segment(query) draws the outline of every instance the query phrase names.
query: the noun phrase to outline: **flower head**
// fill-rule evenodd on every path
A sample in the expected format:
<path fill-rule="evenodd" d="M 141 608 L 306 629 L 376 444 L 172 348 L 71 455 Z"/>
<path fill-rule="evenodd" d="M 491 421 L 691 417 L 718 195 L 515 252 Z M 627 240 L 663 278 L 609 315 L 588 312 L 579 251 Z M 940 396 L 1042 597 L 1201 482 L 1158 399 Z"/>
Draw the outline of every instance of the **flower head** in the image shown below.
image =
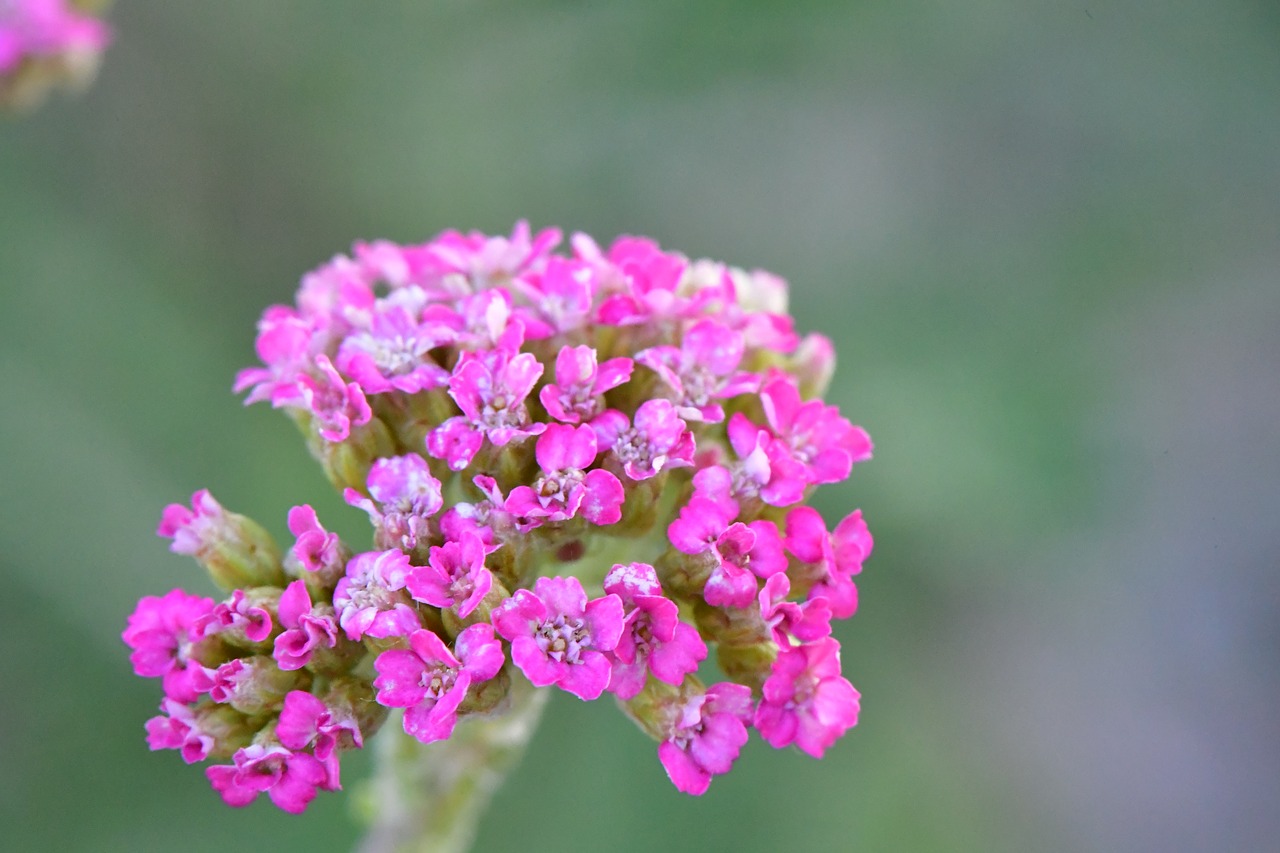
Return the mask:
<path fill-rule="evenodd" d="M 753 725 L 768 743 L 820 755 L 857 719 L 859 696 L 842 675 L 831 623 L 856 611 L 856 576 L 873 545 L 859 511 L 831 530 L 804 501 L 820 486 L 842 480 L 872 452 L 869 437 L 820 397 L 834 368 L 834 349 L 821 335 L 797 336 L 781 278 L 667 251 L 646 237 L 620 237 L 605 248 L 584 234 L 570 235 L 568 253 L 555 254 L 562 233 L 519 222 L 508 236 L 449 230 L 422 244 L 365 241 L 304 275 L 293 305 L 267 308 L 254 344 L 261 363 L 238 374 L 235 390 L 288 412 L 328 477 L 370 521 L 370 543 L 351 549 L 303 502 L 289 508 L 285 552 L 255 522 L 227 511 L 204 490 L 165 509 L 159 530 L 175 552 L 192 555 L 230 594 L 220 603 L 179 591 L 141 600 L 123 635 L 137 674 L 163 679 L 162 713 L 146 723 L 148 743 L 192 761 L 215 760 L 206 775 L 228 803 L 242 806 L 264 792 L 287 811 L 302 811 L 320 790 L 339 787 L 339 755 L 373 737 L 393 709 L 403 709 L 403 732 L 424 744 L 463 738 L 470 760 L 485 753 L 473 739 L 531 688 L 558 688 L 589 702 L 608 694 L 657 743 L 659 760 L 678 790 L 699 795 L 734 763 Z M 704 687 L 703 663 L 712 653 L 723 681 Z"/>

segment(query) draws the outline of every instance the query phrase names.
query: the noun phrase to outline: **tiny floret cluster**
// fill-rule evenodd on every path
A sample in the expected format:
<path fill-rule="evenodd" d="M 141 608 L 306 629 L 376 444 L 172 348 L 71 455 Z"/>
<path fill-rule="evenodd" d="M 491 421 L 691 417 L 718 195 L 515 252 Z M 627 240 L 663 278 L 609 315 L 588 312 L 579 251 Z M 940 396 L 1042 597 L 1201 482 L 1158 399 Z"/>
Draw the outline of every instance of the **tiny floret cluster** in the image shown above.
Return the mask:
<path fill-rule="evenodd" d="M 85 83 L 94 75 L 101 54 L 111 39 L 110 29 L 89 11 L 101 3 L 72 0 L 0 0 L 0 105 L 27 106 L 39 101 L 49 88 L 56 85 Z"/>
<path fill-rule="evenodd" d="M 238 374 L 236 390 L 289 414 L 333 485 L 372 525 L 367 548 L 342 542 L 306 503 L 289 508 L 283 548 L 262 525 L 224 508 L 207 490 L 164 510 L 158 530 L 174 552 L 193 556 L 227 594 L 220 600 L 179 590 L 141 599 L 123 634 L 136 674 L 162 682 L 159 714 L 145 724 L 151 749 L 176 749 L 185 763 L 208 761 L 208 781 L 230 806 L 243 806 L 264 793 L 284 811 L 302 812 L 319 791 L 340 788 L 339 755 L 362 746 L 389 718 L 423 744 L 446 740 L 469 718 L 504 714 L 514 678 L 593 702 L 607 695 L 657 743 L 657 757 L 676 789 L 696 796 L 732 767 L 753 728 L 766 743 L 820 756 L 857 720 L 860 696 L 843 674 L 832 623 L 857 609 L 856 577 L 873 544 L 859 510 L 833 525 L 804 503 L 817 486 L 843 481 L 873 450 L 868 435 L 821 399 L 835 362 L 826 338 L 797 335 L 786 311 L 786 284 L 773 275 L 688 259 L 645 238 L 621 237 L 606 249 L 579 233 L 560 254 L 560 231 L 533 232 L 521 222 L 508 237 L 447 232 L 424 244 L 361 243 L 303 277 L 295 305 L 267 308 L 258 326 L 259 365 Z M 710 657 L 724 680 L 708 684 L 700 678 Z"/>

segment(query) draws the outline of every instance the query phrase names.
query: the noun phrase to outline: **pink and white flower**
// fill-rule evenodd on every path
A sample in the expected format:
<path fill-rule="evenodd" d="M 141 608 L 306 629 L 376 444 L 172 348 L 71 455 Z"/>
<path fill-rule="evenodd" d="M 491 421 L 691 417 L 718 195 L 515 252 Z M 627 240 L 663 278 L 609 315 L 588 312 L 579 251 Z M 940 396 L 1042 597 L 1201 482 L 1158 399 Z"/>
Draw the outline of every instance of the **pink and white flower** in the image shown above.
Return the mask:
<path fill-rule="evenodd" d="M 287 671 L 299 669 L 308 664 L 316 649 L 337 647 L 339 629 L 333 607 L 323 602 L 313 605 L 304 580 L 296 580 L 289 584 L 281 595 L 278 608 L 280 623 L 285 630 L 275 640 L 273 655 L 280 668 Z"/>
<path fill-rule="evenodd" d="M 678 790 L 693 795 L 702 795 L 708 789 L 712 776 L 728 773 L 749 736 L 746 725 L 750 718 L 752 706 L 751 692 L 749 687 L 725 681 L 702 690 L 690 689 L 681 691 L 680 700 L 668 707 L 664 738 L 658 748 L 659 758 L 669 777 Z"/>
<path fill-rule="evenodd" d="M 206 774 L 212 786 L 223 798 L 226 803 L 234 807 L 243 807 L 255 800 L 259 794 L 266 792 L 274 803 L 285 811 L 300 815 L 314 798 L 319 788 L 330 788 L 328 773 L 323 763 L 313 755 L 305 752 L 294 752 L 280 745 L 269 745 L 256 743 L 238 750 L 233 757 L 233 765 L 216 765 L 206 768 Z"/>
<path fill-rule="evenodd" d="M 552 522 L 566 521 L 580 514 L 595 525 L 610 525 L 620 520 L 624 493 L 621 483 L 613 473 L 600 469 L 586 470 L 598 456 L 596 435 L 588 425 L 575 427 L 551 423 L 537 441 L 535 457 L 542 471 L 532 486 L 519 486 L 511 490 L 505 505 L 506 510 L 518 516 L 545 519 Z"/>
<path fill-rule="evenodd" d="M 597 699 L 608 685 L 612 666 L 608 654 L 616 648 L 623 630 L 623 607 L 619 596 L 611 594 L 589 601 L 579 580 L 574 577 L 539 577 L 533 591 L 520 590 L 493 611 L 492 622 L 498 633 L 511 643 L 512 660 L 535 686 L 542 687 L 553 684 L 585 700 Z"/>
<path fill-rule="evenodd" d="M 609 410 L 591 422 L 600 446 L 608 450 L 629 479 L 637 481 L 651 478 L 668 469 L 693 466 L 695 447 L 694 438 L 670 401 L 663 399 L 647 400 L 637 408 L 632 425 L 625 414 L 617 410 Z"/>
<path fill-rule="evenodd" d="M 636 353 L 636 361 L 656 372 L 669 388 L 679 416 L 688 421 L 720 422 L 724 420 L 724 408 L 714 400 L 726 399 L 755 391 L 759 385 L 759 376 L 737 370 L 744 355 L 744 342 L 741 334 L 713 320 L 705 319 L 697 322 L 684 334 L 680 349 L 670 346 L 658 346 Z"/>
<path fill-rule="evenodd" d="M 130 659 L 137 676 L 162 678 L 166 696 L 179 702 L 193 702 L 200 693 L 191 683 L 192 669 L 201 669 L 200 664 L 189 657 L 194 645 L 200 638 L 194 631 L 195 626 L 214 609 L 214 601 L 209 598 L 191 595 L 175 588 L 163 597 L 143 596 L 130 618 L 121 639 L 133 650 Z"/>
<path fill-rule="evenodd" d="M 559 421 L 569 424 L 589 423 L 605 409 L 603 394 L 629 381 L 634 367 L 633 359 L 623 357 L 611 359 L 599 365 L 596 349 L 585 346 L 564 346 L 557 356 L 555 364 L 555 382 L 545 385 L 540 392 L 539 398 L 549 415 Z"/>
<path fill-rule="evenodd" d="M 608 690 L 624 700 L 632 698 L 642 690 L 649 674 L 668 684 L 679 685 L 686 675 L 696 671 L 700 662 L 707 656 L 707 647 L 694 627 L 680 620 L 678 605 L 664 596 L 653 566 L 644 563 L 616 564 L 604 580 L 604 592 L 617 595 L 623 603 L 625 615 L 621 636 L 613 653 L 614 658 Z"/>
<path fill-rule="evenodd" d="M 348 504 L 364 509 L 375 526 L 375 544 L 383 548 L 395 547 L 412 550 L 431 535 L 430 521 L 442 507 L 441 483 L 431 474 L 428 462 L 415 452 L 398 456 L 378 459 L 370 468 L 366 484 L 372 501 L 353 489 L 345 490 L 344 497 Z"/>
<path fill-rule="evenodd" d="M 339 624 L 349 639 L 357 642 L 366 635 L 377 638 L 406 636 L 421 627 L 421 622 L 405 589 L 408 576 L 412 570 L 408 556 L 398 549 L 358 554 L 349 561 L 346 574 L 337 584 L 333 602 Z"/>
<path fill-rule="evenodd" d="M 378 702 L 389 707 L 406 708 L 402 724 L 406 733 L 424 743 L 447 739 L 452 733 L 458 718 L 458 708 L 472 685 L 494 678 L 504 664 L 505 656 L 490 624 L 480 622 L 465 629 L 456 637 L 452 653 L 437 635 L 427 630 L 418 630 L 409 635 L 409 649 L 394 649 L 382 652 L 374 663 L 379 676 L 373 682 Z"/>
<path fill-rule="evenodd" d="M 454 608 L 459 617 L 466 619 L 487 595 L 493 584 L 492 575 L 484 564 L 487 551 L 483 541 L 473 532 L 463 531 L 458 541 L 430 548 L 428 565 L 414 567 L 406 579 L 406 588 L 415 599 L 440 608 Z"/>

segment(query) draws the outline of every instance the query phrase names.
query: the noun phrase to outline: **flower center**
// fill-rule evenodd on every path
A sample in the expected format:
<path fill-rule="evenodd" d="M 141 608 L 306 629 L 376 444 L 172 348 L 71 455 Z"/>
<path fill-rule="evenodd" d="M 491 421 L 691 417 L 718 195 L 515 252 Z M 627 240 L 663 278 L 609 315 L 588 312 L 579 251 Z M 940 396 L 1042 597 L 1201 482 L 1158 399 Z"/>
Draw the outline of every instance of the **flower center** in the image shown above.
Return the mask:
<path fill-rule="evenodd" d="M 535 637 L 540 649 L 549 657 L 559 662 L 573 664 L 581 663 L 581 654 L 590 648 L 590 636 L 583 620 L 559 615 L 555 619 L 542 623 Z"/>

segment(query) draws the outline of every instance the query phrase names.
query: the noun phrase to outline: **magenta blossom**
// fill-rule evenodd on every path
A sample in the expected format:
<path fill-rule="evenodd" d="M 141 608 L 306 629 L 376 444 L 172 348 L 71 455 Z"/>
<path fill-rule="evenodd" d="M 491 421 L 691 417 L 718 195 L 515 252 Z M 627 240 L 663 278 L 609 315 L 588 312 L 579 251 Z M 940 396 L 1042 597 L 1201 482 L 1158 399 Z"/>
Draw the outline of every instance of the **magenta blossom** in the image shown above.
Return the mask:
<path fill-rule="evenodd" d="M 465 619 L 472 613 L 492 587 L 493 581 L 492 575 L 484 565 L 486 549 L 479 535 L 465 530 L 458 541 L 430 548 L 429 566 L 414 567 L 406 579 L 407 589 L 415 599 L 441 608 L 454 607 L 458 616 Z"/>
<path fill-rule="evenodd" d="M 407 555 L 401 551 L 393 549 L 380 552 L 368 552 L 357 555 L 349 561 L 346 575 L 338 581 L 333 600 L 339 623 L 349 639 L 357 641 L 366 635 L 377 638 L 404 636 L 421 627 L 421 623 L 404 588 L 412 568 Z"/>
<path fill-rule="evenodd" d="M 598 270 L 595 266 L 579 261 L 553 257 L 548 261 L 545 270 L 535 283 L 522 283 L 521 291 L 528 296 L 538 316 L 530 325 L 546 326 L 545 331 L 539 328 L 539 337 L 574 331 L 589 323 L 598 284 Z"/>
<path fill-rule="evenodd" d="M 299 669 L 309 663 L 313 653 L 319 648 L 334 648 L 338 642 L 338 627 L 333 607 L 323 602 L 313 606 L 304 581 L 296 580 L 289 584 L 281 595 L 278 609 L 281 625 L 285 630 L 275 640 L 273 655 L 280 668 L 287 671 Z"/>
<path fill-rule="evenodd" d="M 362 425 L 371 421 L 372 413 L 363 391 L 357 382 L 345 382 L 326 355 L 317 355 L 314 361 L 314 371 L 299 375 L 292 386 L 279 389 L 272 397 L 273 406 L 299 408 L 308 411 L 315 420 L 321 436 L 331 442 L 341 442 L 347 439 L 352 427 Z"/>
<path fill-rule="evenodd" d="M 604 592 L 618 595 L 626 609 L 622 633 L 614 652 L 614 660 L 608 689 L 622 699 L 629 699 L 639 694 L 651 672 L 659 681 L 678 686 L 686 675 L 696 671 L 700 661 L 707 657 L 707 647 L 694 627 L 681 621 L 677 604 L 663 595 L 657 576 L 652 566 L 643 563 L 615 564 L 604 580 Z"/>
<path fill-rule="evenodd" d="M 611 594 L 589 601 L 579 580 L 574 577 L 541 577 L 536 580 L 534 590 L 520 590 L 493 611 L 492 621 L 498 633 L 511 642 L 512 660 L 535 686 L 543 687 L 554 684 L 584 700 L 592 700 L 599 697 L 610 681 L 611 663 L 606 653 L 615 650 L 623 631 L 623 607 L 619 596 Z"/>
<path fill-rule="evenodd" d="M 227 632 L 235 632 L 244 637 L 247 642 L 260 643 L 268 639 L 272 632 L 273 625 L 271 613 L 267 608 L 254 603 L 242 589 L 236 589 L 229 600 L 217 603 L 209 612 L 199 618 L 193 626 L 192 636 L 204 637 Z"/>
<path fill-rule="evenodd" d="M 448 738 L 456 725 L 458 706 L 466 696 L 471 685 L 492 679 L 502 667 L 506 658 L 490 624 L 480 623 L 464 629 L 454 641 L 454 654 L 432 631 L 418 630 L 409 636 L 409 649 L 394 649 L 383 652 L 374 663 L 378 676 L 373 683 L 379 702 L 385 706 L 406 708 L 403 721 L 404 731 L 425 744 Z"/>
<path fill-rule="evenodd" d="M 140 600 L 122 635 L 124 641 L 133 651 L 130 657 L 135 673 L 142 677 L 162 677 L 166 696 L 179 702 L 193 702 L 200 692 L 191 685 L 191 668 L 201 666 L 189 657 L 197 638 L 192 629 L 214 609 L 213 599 L 190 595 L 179 589 L 174 589 L 162 597 L 146 596 Z"/>
<path fill-rule="evenodd" d="M 785 546 L 803 565 L 801 575 L 814 583 L 809 592 L 810 599 L 820 597 L 828 599 L 834 618 L 848 618 L 857 610 L 857 591 L 852 576 L 860 573 L 863 562 L 872 552 L 873 540 L 860 511 L 855 511 L 840 522 L 830 535 L 820 514 L 810 507 L 796 507 L 787 515 Z"/>
<path fill-rule="evenodd" d="M 620 237 L 611 245 L 607 255 L 601 253 L 594 241 L 585 234 L 575 234 L 573 240 L 575 252 L 586 261 L 597 266 L 603 278 L 618 277 L 624 284 L 601 303 L 597 313 L 600 323 L 628 326 L 648 326 L 660 329 L 675 325 L 679 320 L 699 316 L 707 301 L 707 294 L 685 295 L 681 289 L 688 263 L 687 259 L 675 253 L 664 252 L 654 240 L 641 237 Z"/>
<path fill-rule="evenodd" d="M 665 470 L 680 467 L 688 467 L 694 464 L 695 443 L 694 438 L 670 401 L 662 399 L 645 401 L 636 411 L 634 425 L 628 423 L 627 416 L 618 410 L 608 410 L 592 423 L 600 445 L 608 450 L 630 480 L 650 479 Z"/>
<path fill-rule="evenodd" d="M 463 412 L 462 416 L 449 419 L 429 435 L 427 447 L 430 454 L 445 461 L 451 470 L 458 471 L 468 467 L 480 446 L 479 438 L 485 438 L 496 447 L 502 447 L 519 438 L 540 434 L 545 425 L 531 422 L 525 401 L 544 368 L 531 353 L 512 354 L 504 350 L 495 350 L 485 356 L 468 353 L 461 358 L 449 381 L 449 392 Z"/>
<path fill-rule="evenodd" d="M 371 467 L 367 479 L 368 490 L 373 500 L 364 497 L 354 489 L 345 489 L 344 497 L 348 504 L 361 508 L 367 513 L 375 527 L 375 544 L 381 547 L 414 550 L 420 541 L 431 537 L 430 520 L 442 507 L 441 483 L 431 474 L 427 461 L 415 453 L 378 459 Z"/>
<path fill-rule="evenodd" d="M 296 540 L 289 553 L 298 566 L 308 572 L 321 574 L 326 577 L 335 577 L 342 574 L 348 555 L 337 534 L 328 531 L 320 524 L 314 508 L 304 504 L 290 509 L 287 520 L 290 533 L 295 536 Z"/>
<path fill-rule="evenodd" d="M 786 569 L 787 563 L 780 538 L 772 522 L 761 520 L 747 524 L 731 521 L 732 517 L 724 505 L 695 495 L 682 510 L 678 519 L 669 526 L 668 535 L 675 548 L 689 555 L 704 555 L 712 566 L 704 591 L 706 602 L 718 607 L 748 607 L 755 598 L 758 590 L 757 578 L 767 578 Z"/>
<path fill-rule="evenodd" d="M 632 359 L 623 357 L 609 360 L 599 365 L 596 351 L 588 346 L 565 346 L 560 350 L 555 363 L 555 382 L 545 385 L 540 392 L 539 398 L 549 415 L 559 421 L 569 424 L 589 423 L 604 410 L 604 393 L 629 381 L 635 364 Z"/>
<path fill-rule="evenodd" d="M 658 747 L 659 759 L 675 787 L 686 794 L 701 795 L 708 789 L 712 776 L 728 772 L 748 738 L 746 723 L 750 720 L 752 701 L 750 687 L 726 682 L 714 685 L 701 692 L 690 690 L 680 692 L 680 701 L 669 707 L 664 739 Z"/>
<path fill-rule="evenodd" d="M 771 632 L 775 643 L 782 649 L 792 645 L 789 639 L 792 635 L 803 643 L 817 640 L 830 634 L 831 607 L 827 599 L 820 597 L 811 599 L 803 603 L 789 602 L 787 598 L 790 592 L 790 582 L 786 574 L 781 572 L 768 578 L 759 595 L 761 616 L 766 626 Z"/>
<path fill-rule="evenodd" d="M 756 499 L 773 506 L 788 506 L 802 500 L 808 485 L 804 467 L 781 449 L 780 445 L 767 430 L 760 428 L 739 412 L 730 418 L 727 430 L 730 444 L 739 459 L 728 466 L 710 466 L 699 471 L 695 481 L 697 494 L 736 506 Z"/>
<path fill-rule="evenodd" d="M 337 754 L 338 747 L 359 748 L 363 746 L 363 738 L 358 724 L 348 710 L 331 707 L 312 694 L 295 690 L 286 695 L 280 714 L 276 734 L 282 745 L 295 752 L 311 749 L 314 756 L 323 763 L 326 771 L 326 788 L 332 790 L 340 788 L 339 769 Z"/>
<path fill-rule="evenodd" d="M 602 525 L 612 524 L 620 519 L 624 492 L 621 483 L 614 474 L 600 469 L 583 471 L 593 463 L 597 453 L 597 438 L 590 427 L 550 424 L 537 442 L 535 455 L 542 472 L 531 486 L 517 486 L 508 496 L 505 508 L 516 515 L 545 519 L 552 522 L 565 521 L 580 514 L 593 524 Z"/>
<path fill-rule="evenodd" d="M 754 724 L 769 745 L 780 748 L 793 743 L 816 759 L 849 728 L 857 723 L 860 695 L 840 673 L 839 642 L 828 637 L 801 646 L 782 649 L 772 668 L 772 673 L 763 685 L 763 698 L 755 713 Z"/>
<path fill-rule="evenodd" d="M 370 329 L 349 335 L 344 339 L 336 360 L 336 367 L 355 380 L 364 392 L 371 395 L 393 391 L 411 393 L 446 386 L 450 373 L 432 359 L 430 351 L 452 339 L 454 331 L 444 324 L 418 322 L 411 310 L 401 305 L 393 305 L 375 313 Z"/>
<path fill-rule="evenodd" d="M 205 760 L 217 742 L 216 733 L 205 730 L 192 707 L 184 702 L 167 697 L 161 705 L 162 714 L 147 721 L 146 728 L 150 750 L 173 749 L 180 750 L 183 761 L 190 764 Z"/>
<path fill-rule="evenodd" d="M 766 384 L 759 396 L 770 426 L 788 455 L 801 466 L 809 483 L 818 484 L 838 482 L 848 477 L 853 464 L 871 458 L 873 444 L 866 432 L 839 415 L 838 407 L 825 405 L 820 399 L 802 402 L 798 388 L 790 379 L 777 379 Z"/>
<path fill-rule="evenodd" d="M 245 807 L 265 791 L 279 808 L 295 814 L 302 813 L 321 787 L 328 787 L 328 775 L 323 763 L 313 755 L 305 752 L 293 752 L 280 745 L 270 746 L 256 743 L 236 751 L 232 765 L 217 765 L 206 768 L 206 774 L 214 789 L 220 793 L 227 804 L 236 807 Z"/>
<path fill-rule="evenodd" d="M 642 351 L 636 355 L 636 361 L 656 372 L 669 387 L 679 415 L 687 421 L 721 422 L 725 415 L 722 406 L 713 400 L 725 399 L 755 391 L 759 385 L 759 376 L 737 371 L 744 354 L 744 342 L 741 334 L 709 319 L 697 322 L 685 333 L 680 350 L 670 346 L 660 346 Z"/>

